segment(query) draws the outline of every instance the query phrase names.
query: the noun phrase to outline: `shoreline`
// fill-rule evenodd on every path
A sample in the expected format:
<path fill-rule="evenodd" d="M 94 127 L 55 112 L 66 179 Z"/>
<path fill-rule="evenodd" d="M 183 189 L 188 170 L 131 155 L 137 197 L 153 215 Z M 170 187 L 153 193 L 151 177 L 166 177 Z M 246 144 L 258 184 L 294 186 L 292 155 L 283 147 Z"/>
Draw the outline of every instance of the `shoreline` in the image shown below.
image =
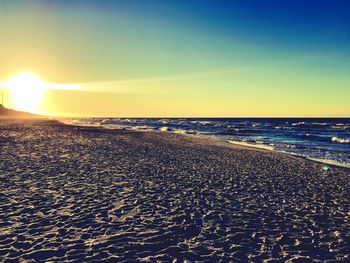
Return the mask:
<path fill-rule="evenodd" d="M 168 132 L 167 130 L 151 129 L 137 129 L 127 128 L 120 126 L 112 125 L 111 127 L 102 125 L 98 125 L 86 124 L 87 125 L 70 123 L 58 120 L 57 121 L 63 124 L 68 125 L 84 127 L 94 127 L 109 130 L 123 130 L 141 132 L 150 132 L 172 134 L 176 134 L 184 136 L 188 136 L 191 138 L 198 138 L 206 140 L 210 143 L 210 141 L 215 141 L 222 142 L 226 144 L 225 146 L 229 147 L 229 145 L 234 145 L 252 149 L 257 150 L 262 150 L 269 151 L 292 156 L 323 164 L 332 166 L 340 168 L 350 169 L 350 164 L 343 163 L 332 160 L 316 158 L 309 157 L 301 155 L 291 152 L 275 150 L 272 146 L 261 144 L 262 145 L 256 144 L 252 144 L 244 142 L 224 139 L 210 135 L 194 134 L 182 132 Z"/>
<path fill-rule="evenodd" d="M 230 140 L 232 141 L 228 141 L 228 143 L 240 145 L 253 148 L 260 149 L 264 149 L 264 150 L 276 152 L 293 156 L 305 159 L 319 163 L 326 164 L 333 166 L 349 169 L 350 171 L 350 164 L 342 163 L 331 160 L 323 159 L 308 157 L 290 152 L 276 150 L 269 146 L 264 147 L 264 145 L 255 145 L 247 143 L 235 141 Z"/>

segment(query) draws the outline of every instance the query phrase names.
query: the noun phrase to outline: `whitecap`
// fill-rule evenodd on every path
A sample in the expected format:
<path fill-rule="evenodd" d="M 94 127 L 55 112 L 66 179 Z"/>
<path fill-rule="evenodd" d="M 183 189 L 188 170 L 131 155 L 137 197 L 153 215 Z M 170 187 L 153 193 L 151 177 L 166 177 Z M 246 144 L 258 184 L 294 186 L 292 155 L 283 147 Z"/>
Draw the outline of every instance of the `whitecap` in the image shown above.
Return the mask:
<path fill-rule="evenodd" d="M 169 131 L 169 127 L 164 126 L 164 127 L 159 128 L 159 131 L 165 132 Z"/>
<path fill-rule="evenodd" d="M 295 123 L 292 123 L 293 126 L 303 125 L 306 123 L 304 122 L 299 122 Z"/>
<path fill-rule="evenodd" d="M 334 142 L 339 143 L 350 143 L 350 139 L 339 138 L 337 137 L 332 137 L 332 139 L 330 139 Z"/>

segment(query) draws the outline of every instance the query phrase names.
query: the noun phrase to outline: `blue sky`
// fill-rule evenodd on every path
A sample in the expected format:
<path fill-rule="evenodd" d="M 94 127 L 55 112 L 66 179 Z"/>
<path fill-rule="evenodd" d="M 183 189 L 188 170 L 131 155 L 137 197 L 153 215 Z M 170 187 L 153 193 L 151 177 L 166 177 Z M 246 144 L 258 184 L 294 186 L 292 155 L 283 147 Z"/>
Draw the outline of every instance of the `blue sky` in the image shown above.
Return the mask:
<path fill-rule="evenodd" d="M 350 49 L 350 1 L 198 1 L 134 1 L 109 1 L 105 0 L 93 1 L 38 1 L 0 0 L 0 30 L 3 40 L 0 44 L 0 59 L 4 66 L 0 74 L 1 81 L 23 69 L 30 70 L 43 76 L 46 81 L 58 83 L 86 83 L 85 88 L 91 92 L 104 92 L 117 97 L 121 90 L 137 97 L 144 95 L 144 100 L 128 98 L 138 104 L 141 113 L 147 104 L 154 105 L 147 115 L 172 115 L 181 107 L 180 115 L 214 115 L 218 116 L 259 115 L 258 104 L 269 102 L 269 111 L 263 112 L 263 116 L 285 115 L 310 116 L 320 115 L 325 116 L 334 115 L 349 116 L 350 112 L 344 97 L 349 95 Z M 127 111 L 111 105 L 95 114 L 117 114 L 127 115 Z M 232 104 L 227 98 L 253 101 L 245 107 L 243 102 Z M 293 99 L 294 105 L 288 102 L 286 95 Z M 76 112 L 71 105 L 70 114 Z M 88 95 L 79 94 L 82 99 Z M 321 102 L 327 101 L 325 108 Z M 132 110 L 132 115 L 139 114 Z M 208 98 L 216 98 L 213 102 Z M 285 110 L 280 108 L 287 105 Z M 193 104 L 199 106 L 194 109 Z"/>

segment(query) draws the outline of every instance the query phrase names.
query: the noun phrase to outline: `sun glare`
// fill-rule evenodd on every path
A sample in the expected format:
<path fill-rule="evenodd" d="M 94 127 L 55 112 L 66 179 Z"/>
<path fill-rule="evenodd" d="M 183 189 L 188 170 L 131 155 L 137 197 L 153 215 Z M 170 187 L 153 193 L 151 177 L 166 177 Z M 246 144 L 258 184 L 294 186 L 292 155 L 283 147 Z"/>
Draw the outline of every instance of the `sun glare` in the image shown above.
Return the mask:
<path fill-rule="evenodd" d="M 33 74 L 28 72 L 24 72 L 17 75 L 12 78 L 6 83 L 10 94 L 11 103 L 14 108 L 18 110 L 26 111 L 34 113 L 39 113 L 39 107 L 44 95 L 46 85 L 40 78 Z"/>

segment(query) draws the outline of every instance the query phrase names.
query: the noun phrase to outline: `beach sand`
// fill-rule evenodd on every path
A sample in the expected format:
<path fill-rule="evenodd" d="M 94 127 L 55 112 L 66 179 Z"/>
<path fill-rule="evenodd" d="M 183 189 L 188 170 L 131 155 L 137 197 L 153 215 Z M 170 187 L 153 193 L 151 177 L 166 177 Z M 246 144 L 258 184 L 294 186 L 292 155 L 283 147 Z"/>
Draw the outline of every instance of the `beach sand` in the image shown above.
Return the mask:
<path fill-rule="evenodd" d="M 145 132 L 69 126 L 52 121 L 0 121 L 0 262 L 17 262 L 21 259 L 36 262 L 52 261 L 57 262 L 139 262 L 261 262 L 282 262 L 350 262 L 350 184 L 349 169 L 332 167 L 327 173 L 322 172 L 322 164 L 280 153 L 246 148 L 212 140 L 158 132 Z"/>

